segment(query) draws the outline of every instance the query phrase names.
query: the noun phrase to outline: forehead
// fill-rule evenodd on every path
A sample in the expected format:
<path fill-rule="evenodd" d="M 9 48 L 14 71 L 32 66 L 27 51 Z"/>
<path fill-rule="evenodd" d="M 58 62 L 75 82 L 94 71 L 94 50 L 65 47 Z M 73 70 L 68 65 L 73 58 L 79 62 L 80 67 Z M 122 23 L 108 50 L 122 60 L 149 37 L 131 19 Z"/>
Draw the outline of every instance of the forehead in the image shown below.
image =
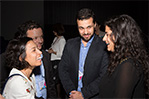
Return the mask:
<path fill-rule="evenodd" d="M 36 47 L 36 44 L 32 41 L 34 40 L 31 40 L 27 42 L 26 46 L 26 50 L 29 50 Z"/>
<path fill-rule="evenodd" d="M 40 36 L 43 36 L 43 33 L 41 28 L 35 28 L 31 30 L 28 30 L 27 32 L 27 36 L 32 38 Z"/>
<path fill-rule="evenodd" d="M 91 17 L 88 19 L 78 20 L 77 18 L 77 22 L 78 26 L 88 27 L 86 26 L 91 25 L 93 24 L 93 18 Z"/>
<path fill-rule="evenodd" d="M 111 28 L 106 25 L 105 30 L 105 32 L 109 34 L 110 33 L 112 33 L 112 30 L 110 29 Z"/>

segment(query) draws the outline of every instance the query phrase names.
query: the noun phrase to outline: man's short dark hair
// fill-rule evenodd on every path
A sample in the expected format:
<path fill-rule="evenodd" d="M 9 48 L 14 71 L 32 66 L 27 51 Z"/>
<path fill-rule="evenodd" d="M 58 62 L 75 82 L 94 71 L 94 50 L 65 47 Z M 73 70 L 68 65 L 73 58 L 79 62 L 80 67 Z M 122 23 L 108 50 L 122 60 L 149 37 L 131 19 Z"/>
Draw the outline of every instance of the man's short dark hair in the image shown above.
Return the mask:
<path fill-rule="evenodd" d="M 43 29 L 42 28 L 40 25 L 40 23 L 39 25 L 36 21 L 32 20 L 28 20 L 30 21 L 27 21 L 24 23 L 20 25 L 19 26 L 17 29 L 17 31 L 14 37 L 14 38 L 18 38 L 27 37 L 27 31 L 29 30 L 33 30 L 35 27 L 35 29 L 39 28 Z"/>
<path fill-rule="evenodd" d="M 95 15 L 93 11 L 91 9 L 87 8 L 82 8 L 84 9 L 79 10 L 77 14 L 77 17 L 75 17 L 79 20 L 89 19 L 91 16 L 93 19 L 93 23 L 95 23 Z"/>

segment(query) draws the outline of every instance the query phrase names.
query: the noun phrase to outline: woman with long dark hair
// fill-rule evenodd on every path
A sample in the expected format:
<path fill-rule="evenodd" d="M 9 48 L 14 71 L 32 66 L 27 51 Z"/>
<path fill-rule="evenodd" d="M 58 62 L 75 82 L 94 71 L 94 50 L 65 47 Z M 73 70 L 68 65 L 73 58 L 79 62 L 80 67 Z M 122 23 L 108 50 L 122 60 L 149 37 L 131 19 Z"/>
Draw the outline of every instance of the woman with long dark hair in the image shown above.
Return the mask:
<path fill-rule="evenodd" d="M 111 52 L 110 55 L 110 61 L 108 69 L 106 74 L 103 78 L 100 84 L 100 90 L 99 95 L 100 93 L 100 98 L 145 98 L 145 94 L 149 94 L 149 60 L 148 55 L 145 48 L 144 43 L 141 37 L 141 33 L 142 33 L 140 28 L 137 24 L 133 18 L 127 15 L 121 15 L 109 19 L 109 20 L 105 22 L 105 31 L 106 33 L 103 39 L 103 41 L 105 41 L 107 45 L 107 50 Z"/>

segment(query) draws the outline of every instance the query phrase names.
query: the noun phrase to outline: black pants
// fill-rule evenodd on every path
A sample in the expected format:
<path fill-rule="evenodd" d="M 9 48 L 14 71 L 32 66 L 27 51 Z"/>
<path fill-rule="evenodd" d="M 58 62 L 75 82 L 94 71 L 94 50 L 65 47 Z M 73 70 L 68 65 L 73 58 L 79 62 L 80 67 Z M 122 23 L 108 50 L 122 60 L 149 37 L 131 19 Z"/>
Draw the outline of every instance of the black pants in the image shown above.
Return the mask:
<path fill-rule="evenodd" d="M 58 71 L 58 65 L 60 61 L 61 60 L 55 60 L 50 62 L 52 62 L 53 75 L 53 79 L 57 85 L 60 81 Z"/>
<path fill-rule="evenodd" d="M 60 81 L 58 71 L 58 65 L 60 61 L 61 60 L 55 60 L 50 62 L 52 62 L 53 73 L 54 75 L 53 74 L 53 79 L 55 82 L 57 93 L 58 98 L 61 99 L 65 99 L 66 94 L 64 89 Z"/>

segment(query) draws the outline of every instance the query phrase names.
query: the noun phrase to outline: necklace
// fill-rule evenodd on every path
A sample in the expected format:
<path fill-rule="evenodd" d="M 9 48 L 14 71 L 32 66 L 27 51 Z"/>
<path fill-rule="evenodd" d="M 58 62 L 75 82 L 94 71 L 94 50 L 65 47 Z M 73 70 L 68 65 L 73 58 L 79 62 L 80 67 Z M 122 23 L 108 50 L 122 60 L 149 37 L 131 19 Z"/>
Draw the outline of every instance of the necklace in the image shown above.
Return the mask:
<path fill-rule="evenodd" d="M 129 58 L 125 58 L 121 60 L 120 63 L 120 64 L 128 59 Z"/>

